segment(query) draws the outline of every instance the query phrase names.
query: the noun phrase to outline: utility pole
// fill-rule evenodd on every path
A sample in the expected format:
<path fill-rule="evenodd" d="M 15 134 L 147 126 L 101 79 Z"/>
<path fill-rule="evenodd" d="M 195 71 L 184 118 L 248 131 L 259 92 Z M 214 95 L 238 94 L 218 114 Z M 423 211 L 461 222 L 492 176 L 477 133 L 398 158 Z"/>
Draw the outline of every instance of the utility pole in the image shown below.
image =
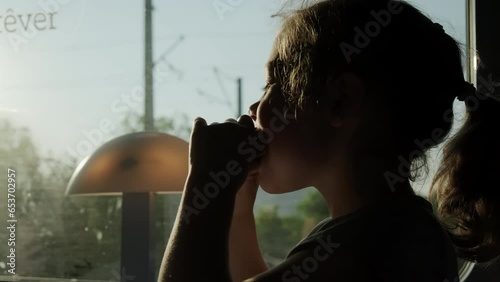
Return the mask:
<path fill-rule="evenodd" d="M 242 114 L 242 78 L 238 76 L 237 81 L 237 118 L 239 118 Z"/>
<path fill-rule="evenodd" d="M 235 114 L 237 119 L 243 114 L 242 107 L 242 78 L 240 77 L 235 78 L 222 72 L 215 67 L 213 68 L 215 75 L 223 93 L 224 93 L 225 99 L 221 99 L 214 95 L 209 94 L 204 91 L 197 89 L 198 94 L 205 97 L 216 101 L 221 104 L 224 104 L 231 108 L 233 107 L 233 102 L 232 104 L 230 99 L 228 94 L 221 79 L 221 73 L 227 79 L 236 82 L 236 110 Z"/>
<path fill-rule="evenodd" d="M 145 67 L 144 71 L 145 87 L 145 110 L 144 114 L 145 122 L 144 126 L 146 131 L 151 131 L 155 130 L 154 121 L 153 96 L 153 71 L 154 65 L 153 61 L 152 32 L 152 0 L 145 0 Z"/>

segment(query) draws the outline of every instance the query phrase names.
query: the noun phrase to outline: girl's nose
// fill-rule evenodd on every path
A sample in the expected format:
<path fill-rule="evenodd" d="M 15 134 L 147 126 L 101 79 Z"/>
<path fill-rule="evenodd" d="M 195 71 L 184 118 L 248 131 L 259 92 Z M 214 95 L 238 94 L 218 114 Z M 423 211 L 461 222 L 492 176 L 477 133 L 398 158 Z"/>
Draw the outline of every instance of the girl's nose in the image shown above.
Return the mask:
<path fill-rule="evenodd" d="M 257 113 L 258 106 L 260 102 L 261 101 L 258 101 L 254 103 L 249 107 L 248 115 L 255 121 L 256 121 L 257 117 L 256 115 Z"/>

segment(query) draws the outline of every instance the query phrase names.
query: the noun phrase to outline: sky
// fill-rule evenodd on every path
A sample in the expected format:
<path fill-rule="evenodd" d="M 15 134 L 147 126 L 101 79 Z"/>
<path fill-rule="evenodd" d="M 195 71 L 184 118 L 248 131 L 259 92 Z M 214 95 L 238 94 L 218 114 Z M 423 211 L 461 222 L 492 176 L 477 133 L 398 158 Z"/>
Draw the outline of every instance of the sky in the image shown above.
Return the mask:
<path fill-rule="evenodd" d="M 52 152 L 58 156 L 73 155 L 81 160 L 101 144 L 117 135 L 116 129 L 126 110 L 143 111 L 143 101 L 140 90 L 143 84 L 144 34 L 144 0 L 122 0 L 2 0 L 0 6 L 0 118 L 8 118 L 17 125 L 28 127 L 42 153 Z M 185 114 L 191 120 L 198 116 L 206 118 L 208 122 L 221 121 L 236 115 L 236 77 L 243 79 L 243 111 L 261 96 L 264 83 L 264 66 L 280 21 L 270 16 L 280 9 L 284 0 L 153 0 L 153 51 L 158 73 L 154 91 L 155 116 L 178 116 Z M 409 0 L 445 27 L 446 32 L 465 44 L 465 1 L 449 0 Z M 161 54 L 170 49 L 164 60 L 158 60 Z M 226 7 L 224 11 L 215 8 Z M 218 70 L 219 76 L 213 71 Z"/>

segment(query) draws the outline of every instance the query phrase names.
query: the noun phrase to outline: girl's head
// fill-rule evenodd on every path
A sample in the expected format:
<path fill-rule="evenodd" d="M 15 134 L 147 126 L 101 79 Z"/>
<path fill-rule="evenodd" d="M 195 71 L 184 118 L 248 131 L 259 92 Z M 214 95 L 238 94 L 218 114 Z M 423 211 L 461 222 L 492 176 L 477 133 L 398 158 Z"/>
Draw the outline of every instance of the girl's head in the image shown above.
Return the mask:
<path fill-rule="evenodd" d="M 265 95 L 249 109 L 256 118 L 257 126 L 266 130 L 269 143 L 267 154 L 261 164 L 261 186 L 269 192 L 280 193 L 311 186 L 318 186 L 333 177 L 339 182 L 352 172 L 352 178 L 387 181 L 387 190 L 394 182 L 411 180 L 417 175 L 418 169 L 425 167 L 425 153 L 440 143 L 449 135 L 453 120 L 453 101 L 469 89 L 464 79 L 460 45 L 437 24 L 406 2 L 385 0 L 331 0 L 319 2 L 311 6 L 289 13 L 283 13 L 284 21 L 273 47 L 267 66 L 268 78 Z M 468 112 L 464 126 L 446 147 L 443 163 L 433 183 L 433 193 L 439 215 L 445 223 L 456 223 L 449 227 L 461 255 L 474 260 L 488 260 L 500 254 L 498 242 L 500 234 L 499 180 L 493 176 L 494 171 L 499 171 L 499 144 L 495 138 L 493 121 L 497 122 L 500 103 L 489 97 L 480 101 L 480 106 Z M 412 170 L 408 171 L 400 168 L 412 163 Z M 355 175 L 365 171 L 368 175 Z"/>

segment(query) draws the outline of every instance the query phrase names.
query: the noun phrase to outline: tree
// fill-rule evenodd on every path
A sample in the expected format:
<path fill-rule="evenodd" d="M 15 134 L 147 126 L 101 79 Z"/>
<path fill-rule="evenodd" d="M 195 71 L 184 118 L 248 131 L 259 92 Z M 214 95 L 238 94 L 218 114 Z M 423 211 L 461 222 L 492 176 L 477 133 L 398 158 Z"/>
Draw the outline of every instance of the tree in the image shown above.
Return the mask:
<path fill-rule="evenodd" d="M 40 170 L 40 156 L 31 138 L 29 130 L 24 127 L 16 127 L 10 120 L 0 120 L 0 131 L 3 133 L 0 136 L 0 165 L 2 169 L 0 176 L 1 183 L 7 183 L 7 169 L 15 169 L 15 217 L 18 221 L 16 224 L 16 239 L 14 247 L 16 251 L 16 273 L 20 272 L 25 255 L 23 251 L 31 241 L 32 241 L 47 234 L 38 234 L 32 230 L 41 226 L 40 218 L 30 217 L 31 212 L 36 211 L 39 205 L 43 203 L 40 196 L 44 193 L 39 189 L 42 178 Z M 7 218 L 7 191 L 2 191 L 0 198 L 0 218 L 2 222 L 6 222 Z M 0 234 L 0 241 L 6 242 L 9 234 L 3 231 Z M 0 247 L 0 251 L 3 255 L 7 253 L 7 245 L 3 243 Z M 3 265 L 7 263 L 5 257 L 1 257 L 0 261 Z M 35 259 L 32 264 L 38 264 Z"/>
<path fill-rule="evenodd" d="M 299 217 L 289 216 L 291 217 L 280 217 L 278 213 L 278 206 L 271 206 L 269 207 L 263 207 L 257 211 L 255 218 L 256 222 L 258 240 L 264 255 L 265 256 L 273 258 L 284 259 L 289 252 L 293 247 L 300 240 L 301 236 L 302 219 Z"/>
<path fill-rule="evenodd" d="M 299 241 L 307 235 L 312 228 L 329 215 L 328 208 L 321 195 L 318 191 L 314 190 L 308 193 L 306 197 L 299 202 L 296 207 L 297 214 L 289 216 L 280 216 L 278 212 L 278 206 L 274 205 L 260 208 L 256 213 L 256 224 L 259 243 L 266 262 L 271 265 L 275 265 L 286 256 Z"/>
<path fill-rule="evenodd" d="M 328 207 L 320 193 L 314 190 L 309 192 L 305 198 L 300 202 L 298 203 L 297 207 L 297 211 L 302 215 L 306 217 L 315 219 L 315 220 L 319 221 L 329 216 L 329 212 Z"/>
<path fill-rule="evenodd" d="M 304 218 L 304 222 L 303 231 L 305 235 L 314 227 L 321 221 L 329 216 L 329 212 L 328 207 L 321 194 L 317 190 L 312 190 L 304 197 L 302 201 L 298 203 L 297 208 L 298 213 Z"/>
<path fill-rule="evenodd" d="M 0 127 L 2 131 L 0 153 L 3 167 L 10 167 L 16 170 L 17 187 L 16 192 L 16 216 L 18 220 L 16 228 L 16 274 L 28 276 L 69 277 L 80 277 L 84 272 L 92 269 L 97 265 L 107 260 L 101 256 L 95 256 L 99 251 L 100 245 L 95 235 L 90 232 L 86 232 L 85 228 L 98 232 L 102 223 L 103 215 L 110 207 L 104 202 L 110 199 L 84 198 L 69 198 L 64 196 L 66 186 L 77 165 L 76 159 L 58 159 L 50 155 L 42 157 L 35 146 L 29 130 L 23 127 L 17 127 L 7 120 L 1 120 Z M 106 249 L 116 253 L 109 256 L 115 259 L 120 249 L 113 246 Z M 1 199 L 0 206 L 3 211 L 6 200 Z M 0 232 L 1 240 L 3 242 L 7 233 Z M 6 184 L 6 174 L 2 174 L 1 178 Z"/>

